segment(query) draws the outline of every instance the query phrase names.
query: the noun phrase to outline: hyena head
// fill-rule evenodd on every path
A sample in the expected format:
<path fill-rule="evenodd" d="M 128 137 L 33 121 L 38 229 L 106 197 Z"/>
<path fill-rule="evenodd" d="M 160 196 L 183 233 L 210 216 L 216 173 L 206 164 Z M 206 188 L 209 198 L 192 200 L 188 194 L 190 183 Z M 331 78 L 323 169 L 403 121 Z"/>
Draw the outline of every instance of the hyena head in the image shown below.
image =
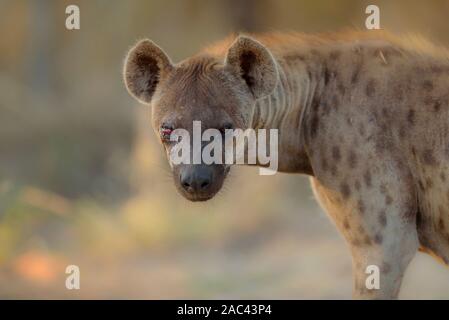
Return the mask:
<path fill-rule="evenodd" d="M 201 121 L 201 131 L 212 128 L 217 129 L 224 134 L 225 130 L 236 128 L 245 129 L 250 128 L 256 101 L 272 93 L 278 81 L 278 71 L 275 61 L 270 53 L 262 44 L 248 37 L 240 36 L 228 47 L 224 49 L 222 56 L 202 53 L 174 65 L 164 51 L 150 40 L 141 40 L 129 52 L 126 58 L 124 68 L 124 80 L 129 93 L 142 103 L 151 105 L 152 125 L 167 154 L 176 187 L 185 198 L 192 201 L 204 201 L 213 197 L 221 188 L 230 168 L 228 164 L 207 164 L 203 162 L 195 164 L 174 164 L 170 156 L 176 143 L 169 138 L 175 129 L 184 129 L 192 135 L 193 121 Z M 195 148 L 190 148 L 192 154 Z M 204 143 L 200 148 L 204 148 Z"/>

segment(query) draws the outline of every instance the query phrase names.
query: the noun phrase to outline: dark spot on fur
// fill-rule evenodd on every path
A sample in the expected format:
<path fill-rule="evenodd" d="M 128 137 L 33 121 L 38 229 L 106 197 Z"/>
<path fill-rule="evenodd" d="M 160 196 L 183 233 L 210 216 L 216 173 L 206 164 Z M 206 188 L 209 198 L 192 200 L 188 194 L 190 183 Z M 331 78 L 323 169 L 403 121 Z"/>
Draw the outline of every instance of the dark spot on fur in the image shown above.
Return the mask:
<path fill-rule="evenodd" d="M 394 92 L 396 100 L 400 102 L 402 102 L 404 98 L 404 94 L 401 88 L 397 88 L 395 92 Z"/>
<path fill-rule="evenodd" d="M 444 230 L 445 230 L 445 226 L 444 219 L 440 216 L 438 224 L 439 229 Z"/>
<path fill-rule="evenodd" d="M 346 90 L 345 86 L 340 82 L 337 84 L 337 88 L 339 92 L 342 96 L 345 94 Z"/>
<path fill-rule="evenodd" d="M 338 163 L 341 158 L 340 150 L 338 146 L 334 146 L 332 149 L 332 155 L 333 159 Z"/>
<path fill-rule="evenodd" d="M 364 174 L 363 179 L 364 177 L 364 181 L 367 187 L 371 187 L 372 184 L 371 175 L 369 171 L 366 171 Z"/>
<path fill-rule="evenodd" d="M 364 243 L 367 245 L 371 245 L 372 243 L 371 239 L 367 236 L 364 236 Z"/>
<path fill-rule="evenodd" d="M 326 86 L 329 82 L 331 77 L 331 74 L 328 68 L 326 67 L 325 66 L 324 75 L 324 83 Z"/>
<path fill-rule="evenodd" d="M 391 271 L 391 267 L 390 264 L 389 264 L 386 262 L 385 261 L 382 265 L 381 269 L 382 273 L 386 274 L 390 272 Z"/>
<path fill-rule="evenodd" d="M 361 185 L 359 180 L 356 180 L 354 185 L 356 190 L 359 191 L 361 189 Z"/>
<path fill-rule="evenodd" d="M 433 97 L 428 95 L 428 96 L 425 97 L 423 101 L 425 105 L 430 106 L 432 106 L 433 105 L 435 100 L 434 99 Z"/>
<path fill-rule="evenodd" d="M 377 153 L 381 156 L 392 146 L 391 142 L 387 137 L 385 134 L 380 134 L 379 133 L 378 138 L 375 143 Z M 386 128 L 381 128 L 381 131 L 384 132 L 388 129 Z"/>
<path fill-rule="evenodd" d="M 327 159 L 323 156 L 321 159 L 321 166 L 323 170 L 323 171 L 327 171 L 328 169 L 328 164 Z"/>
<path fill-rule="evenodd" d="M 379 245 L 382 243 L 383 239 L 382 235 L 379 233 L 377 233 L 374 238 L 374 242 Z"/>
<path fill-rule="evenodd" d="M 363 136 L 364 136 L 366 132 L 365 131 L 365 127 L 362 123 L 362 125 L 360 125 L 359 130 L 360 135 Z"/>
<path fill-rule="evenodd" d="M 345 218 L 343 222 L 343 225 L 344 229 L 348 230 L 349 228 L 350 230 L 350 226 L 348 220 Z"/>
<path fill-rule="evenodd" d="M 344 199 L 348 199 L 350 195 L 351 192 L 350 189 L 349 185 L 347 183 L 343 182 L 340 187 L 340 190 L 342 195 Z"/>
<path fill-rule="evenodd" d="M 433 182 L 431 178 L 426 178 L 426 187 L 429 189 L 433 187 Z"/>
<path fill-rule="evenodd" d="M 312 71 L 310 67 L 307 67 L 306 71 L 309 78 L 309 80 L 312 76 Z"/>
<path fill-rule="evenodd" d="M 352 149 L 349 154 L 348 160 L 349 166 L 350 168 L 354 169 L 356 167 L 357 163 L 357 157 L 354 151 Z"/>
<path fill-rule="evenodd" d="M 332 165 L 331 168 L 331 172 L 332 176 L 335 176 L 333 177 L 337 176 L 337 167 L 334 165 Z"/>
<path fill-rule="evenodd" d="M 317 113 L 320 107 L 320 103 L 321 101 L 319 96 L 317 95 L 315 95 L 312 101 L 311 108 L 312 106 L 312 111 L 313 113 Z"/>
<path fill-rule="evenodd" d="M 358 200 L 358 207 L 359 213 L 363 215 L 365 212 L 365 205 L 362 200 Z"/>
<path fill-rule="evenodd" d="M 418 185 L 420 189 L 420 190 L 424 191 L 425 189 L 423 182 L 420 180 L 418 181 Z"/>
<path fill-rule="evenodd" d="M 394 89 L 392 93 L 397 102 L 402 102 L 404 98 L 404 90 L 402 86 L 402 82 L 396 82 L 394 85 Z"/>
<path fill-rule="evenodd" d="M 315 150 L 312 148 L 313 149 L 309 149 L 309 150 L 308 153 L 309 151 L 309 156 L 312 158 L 314 154 Z"/>
<path fill-rule="evenodd" d="M 403 212 L 402 216 L 408 221 L 416 221 L 417 225 L 418 223 L 418 219 L 420 216 L 419 214 L 417 217 L 418 210 L 411 210 L 411 208 L 409 208 L 404 212 Z"/>
<path fill-rule="evenodd" d="M 340 57 L 341 53 L 341 52 L 337 50 L 332 50 L 334 51 L 331 51 L 329 56 L 331 60 L 336 60 Z"/>
<path fill-rule="evenodd" d="M 317 137 L 316 136 L 318 130 L 319 124 L 319 116 L 318 118 L 317 114 L 314 114 L 311 120 L 310 129 L 310 134 L 311 138 Z"/>
<path fill-rule="evenodd" d="M 287 55 L 283 57 L 285 58 L 284 59 L 288 64 L 293 63 L 294 63 L 299 60 L 300 61 L 302 61 L 306 58 L 302 55 Z"/>
<path fill-rule="evenodd" d="M 441 108 L 441 103 L 440 101 L 436 101 L 434 104 L 433 108 L 434 110 L 434 112 L 439 112 Z"/>
<path fill-rule="evenodd" d="M 387 219 L 386 212 L 387 211 L 383 210 L 379 213 L 379 222 L 382 227 L 385 227 L 387 223 Z"/>
<path fill-rule="evenodd" d="M 365 232 L 365 231 L 362 225 L 359 225 L 357 229 L 357 230 L 360 234 L 364 234 Z"/>
<path fill-rule="evenodd" d="M 334 108 L 335 110 L 340 104 L 340 98 L 335 94 L 332 99 Z"/>
<path fill-rule="evenodd" d="M 362 55 L 358 55 L 358 60 L 359 61 L 355 62 L 355 65 L 353 73 L 351 77 L 351 84 L 355 84 L 359 80 L 359 76 L 363 66 L 363 59 Z M 359 51 L 358 53 L 360 53 Z"/>
<path fill-rule="evenodd" d="M 434 166 L 438 163 L 437 162 L 433 154 L 433 153 L 432 149 L 425 149 L 423 153 L 423 160 L 425 164 L 430 166 Z"/>
<path fill-rule="evenodd" d="M 431 72 L 437 74 L 446 73 L 444 72 L 449 73 L 449 67 L 447 66 L 432 66 L 430 69 Z"/>
<path fill-rule="evenodd" d="M 440 178 L 444 183 L 446 181 L 446 177 L 445 172 L 442 171 L 440 174 Z"/>
<path fill-rule="evenodd" d="M 429 91 L 433 90 L 434 86 L 432 81 L 430 80 L 425 80 L 422 85 L 423 89 Z"/>
<path fill-rule="evenodd" d="M 386 205 L 389 205 L 393 202 L 393 198 L 389 195 L 388 194 L 385 198 L 385 201 Z"/>
<path fill-rule="evenodd" d="M 406 128 L 403 126 L 402 125 L 399 129 L 399 136 L 401 139 L 405 137 L 406 135 Z"/>
<path fill-rule="evenodd" d="M 367 83 L 365 91 L 367 96 L 369 97 L 373 97 L 375 95 L 376 91 L 376 80 L 372 79 L 370 79 Z"/>
<path fill-rule="evenodd" d="M 416 110 L 410 109 L 407 114 L 407 120 L 409 124 L 414 125 L 415 121 L 415 111 Z"/>

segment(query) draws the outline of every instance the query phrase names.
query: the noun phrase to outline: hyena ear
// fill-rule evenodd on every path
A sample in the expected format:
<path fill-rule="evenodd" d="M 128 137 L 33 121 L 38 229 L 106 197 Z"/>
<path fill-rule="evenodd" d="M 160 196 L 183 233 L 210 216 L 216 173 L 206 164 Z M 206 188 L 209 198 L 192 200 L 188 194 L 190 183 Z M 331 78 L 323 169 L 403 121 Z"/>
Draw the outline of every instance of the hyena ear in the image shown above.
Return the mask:
<path fill-rule="evenodd" d="M 173 66 L 169 58 L 162 49 L 150 40 L 146 39 L 138 42 L 128 53 L 124 64 L 124 80 L 127 88 L 130 94 L 142 103 L 149 104 L 159 82 L 172 70 Z"/>
<path fill-rule="evenodd" d="M 272 93 L 276 86 L 278 81 L 278 71 L 275 60 L 267 48 L 259 42 L 247 36 L 239 36 L 234 42 L 229 49 L 226 56 L 225 65 L 240 76 L 245 81 L 253 95 L 257 99 L 268 95 Z"/>

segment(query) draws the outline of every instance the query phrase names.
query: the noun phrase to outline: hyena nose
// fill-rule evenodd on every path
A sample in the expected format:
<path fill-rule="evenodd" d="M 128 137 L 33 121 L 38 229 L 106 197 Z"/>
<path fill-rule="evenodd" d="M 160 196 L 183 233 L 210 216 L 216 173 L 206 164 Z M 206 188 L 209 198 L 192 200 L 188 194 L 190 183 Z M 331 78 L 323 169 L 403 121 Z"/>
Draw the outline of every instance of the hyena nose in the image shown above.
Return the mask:
<path fill-rule="evenodd" d="M 207 191 L 211 185 L 212 177 L 212 170 L 204 165 L 193 165 L 195 166 L 185 168 L 180 175 L 180 181 L 182 186 L 186 191 L 190 193 L 201 192 Z"/>

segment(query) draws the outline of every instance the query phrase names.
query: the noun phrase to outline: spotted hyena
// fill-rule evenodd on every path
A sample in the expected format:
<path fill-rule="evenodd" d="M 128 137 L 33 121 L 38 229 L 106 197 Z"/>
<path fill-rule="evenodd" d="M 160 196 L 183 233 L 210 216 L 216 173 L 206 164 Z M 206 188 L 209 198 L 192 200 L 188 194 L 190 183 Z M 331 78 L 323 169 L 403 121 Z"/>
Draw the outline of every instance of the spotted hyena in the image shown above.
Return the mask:
<path fill-rule="evenodd" d="M 287 34 L 244 35 L 232 36 L 175 65 L 160 47 L 149 40 L 140 41 L 129 51 L 124 68 L 124 79 L 130 94 L 143 103 L 151 104 L 152 124 L 168 154 L 172 146 L 165 135 L 177 127 L 191 130 L 193 120 L 200 120 L 204 128 L 263 128 L 279 130 L 279 171 L 310 175 L 315 194 L 349 245 L 353 260 L 354 296 L 360 298 L 397 298 L 403 274 L 418 249 L 431 254 L 447 265 L 449 261 L 449 56 L 445 50 L 413 37 L 397 38 L 383 32 L 369 31 L 319 35 Z M 198 201 L 210 199 L 219 191 L 229 170 L 229 166 L 217 164 L 209 165 L 172 165 L 174 181 L 181 194 L 189 200 Z M 366 267 L 374 264 L 380 269 L 380 290 L 366 289 Z"/>

